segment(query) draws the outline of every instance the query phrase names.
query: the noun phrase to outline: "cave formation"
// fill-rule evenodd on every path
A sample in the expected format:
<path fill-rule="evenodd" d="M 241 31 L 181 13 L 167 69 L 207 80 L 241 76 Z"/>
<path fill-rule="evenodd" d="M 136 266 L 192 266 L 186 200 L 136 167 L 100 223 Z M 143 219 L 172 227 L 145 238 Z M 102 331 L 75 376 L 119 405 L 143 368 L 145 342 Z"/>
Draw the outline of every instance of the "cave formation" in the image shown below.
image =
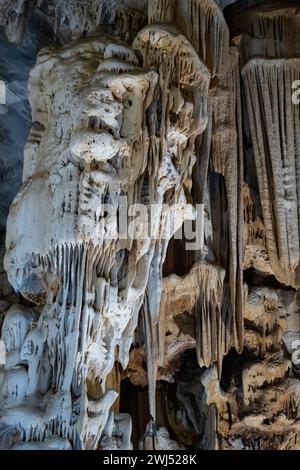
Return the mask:
<path fill-rule="evenodd" d="M 23 450 L 180 450 L 300 450 L 300 42 L 300 1 L 198 0 L 0 0 L 0 331 L 0 449 Z M 130 225 L 124 237 L 122 214 L 129 215 Z"/>

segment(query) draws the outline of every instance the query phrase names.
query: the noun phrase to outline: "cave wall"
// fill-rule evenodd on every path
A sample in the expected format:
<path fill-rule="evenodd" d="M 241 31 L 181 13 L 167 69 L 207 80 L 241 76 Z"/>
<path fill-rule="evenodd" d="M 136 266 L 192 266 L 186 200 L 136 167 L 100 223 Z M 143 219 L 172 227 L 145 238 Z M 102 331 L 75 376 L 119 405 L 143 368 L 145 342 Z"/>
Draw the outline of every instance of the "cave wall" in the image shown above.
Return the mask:
<path fill-rule="evenodd" d="M 6 103 L 0 105 L 0 202 L 1 256 L 0 271 L 0 448 L 5 449 L 164 449 L 196 448 L 222 450 L 299 449 L 300 349 L 300 250 L 299 241 L 300 219 L 300 117 L 297 88 L 300 82 L 299 2 L 185 0 L 156 0 L 26 1 L 0 0 L 0 78 L 6 85 Z M 151 234 L 145 217 L 135 217 L 126 238 L 120 232 L 120 214 L 126 205 L 151 215 Z M 192 246 L 187 234 L 178 235 L 185 226 L 194 229 L 198 243 Z"/>

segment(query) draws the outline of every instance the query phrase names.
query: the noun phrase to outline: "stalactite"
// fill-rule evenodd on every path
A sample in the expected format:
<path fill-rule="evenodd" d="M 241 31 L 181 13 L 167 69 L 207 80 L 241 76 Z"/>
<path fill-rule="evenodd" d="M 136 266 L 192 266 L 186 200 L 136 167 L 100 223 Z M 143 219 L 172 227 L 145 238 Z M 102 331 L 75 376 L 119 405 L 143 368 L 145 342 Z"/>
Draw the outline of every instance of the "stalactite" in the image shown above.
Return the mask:
<path fill-rule="evenodd" d="M 37 0 L 1 0 L 0 5 L 0 24 L 4 26 L 6 34 L 9 40 L 13 42 L 19 43 L 22 41 L 27 22 L 36 4 L 41 2 Z"/>
<path fill-rule="evenodd" d="M 10 412 L 11 404 L 6 405 L 7 410 L 1 418 L 2 422 L 16 428 L 25 442 L 36 440 L 37 444 L 47 436 L 57 439 L 58 447 L 61 439 L 69 440 L 73 448 L 97 449 L 111 408 L 117 396 L 117 392 L 106 389 L 106 377 L 114 365 L 115 351 L 130 320 L 141 304 L 147 271 L 131 289 L 135 276 L 140 270 L 138 257 L 133 278 L 127 277 L 127 293 L 121 293 L 115 282 L 118 247 L 117 220 L 118 198 L 122 189 L 132 203 L 137 193 L 128 189 L 134 187 L 140 172 L 145 166 L 146 151 L 137 153 L 135 147 L 148 148 L 143 143 L 147 132 L 143 115 L 150 103 L 156 80 L 155 72 L 144 72 L 135 65 L 137 60 L 132 50 L 117 42 L 113 43 L 108 39 L 99 37 L 67 46 L 57 52 L 44 51 L 31 77 L 33 114 L 37 120 L 41 115 L 44 131 L 40 139 L 27 146 L 25 179 L 24 184 L 12 207 L 10 215 L 6 264 L 10 279 L 18 291 L 41 307 L 39 321 L 25 336 L 21 351 L 21 364 L 25 361 L 27 367 L 18 366 L 17 370 L 24 387 L 20 400 L 32 400 L 32 413 L 41 406 L 39 394 L 54 394 L 41 416 L 29 421 L 30 411 L 15 418 Z M 107 161 L 119 154 L 127 162 L 133 159 L 129 176 L 121 165 L 119 175 Z M 87 379 L 94 384 L 100 383 L 103 392 L 91 409 Z M 63 99 L 73 110 L 67 122 L 61 103 Z M 134 103 L 136 113 L 129 120 L 127 102 Z M 101 203 L 110 202 L 110 214 L 101 214 Z M 69 75 L 69 81 L 57 89 L 57 80 Z M 36 226 L 35 237 L 29 237 L 27 231 Z M 27 218 L 27 224 L 17 229 L 18 221 Z M 123 73 L 124 63 L 120 58 L 129 60 L 126 65 L 127 74 Z M 75 57 L 81 57 L 74 70 L 73 63 Z M 106 115 L 103 108 L 111 108 L 112 114 Z M 28 241 L 21 244 L 16 243 L 16 238 Z M 129 250 L 135 240 L 127 240 Z M 146 270 L 152 260 L 150 256 L 146 261 Z M 130 91 L 134 83 L 134 97 Z M 4 377 L 11 372 L 3 370 Z M 35 199 L 40 190 L 40 197 Z"/>
<path fill-rule="evenodd" d="M 228 59 L 229 37 L 229 31 L 221 10 L 214 0 L 190 0 L 183 2 L 179 0 L 169 0 L 164 2 L 158 1 L 150 6 L 149 18 L 150 22 L 165 22 L 165 23 L 173 21 L 179 26 L 190 41 L 201 58 L 207 65 L 213 76 L 222 74 L 226 68 Z"/>
<path fill-rule="evenodd" d="M 48 0 L 0 0 L 0 23 L 9 40 L 23 46 L 18 50 L 3 40 L 14 65 L 14 56 L 26 56 L 42 24 L 55 33 L 31 70 L 29 85 L 32 124 L 24 151 L 23 183 L 8 213 L 5 258 L 2 266 L 4 233 L 0 233 L 0 448 L 19 450 L 130 450 L 134 446 L 147 450 L 232 449 L 299 449 L 300 348 L 299 243 L 299 92 L 299 9 L 297 5 L 246 0 Z M 190 252 L 187 235 L 176 237 L 189 223 L 195 228 L 198 242 Z M 7 105 L 0 104 L 0 124 L 12 101 L 9 84 Z M 131 394 L 142 404 L 136 407 L 127 401 Z M 0 210 L 1 228 L 6 225 L 6 212 Z M 14 66 L 1 79 L 14 79 Z M 0 177 L 9 180 L 3 169 Z"/>
<path fill-rule="evenodd" d="M 229 31 L 221 10 L 213 0 L 204 1 L 192 0 L 186 3 L 178 0 L 176 3 L 176 15 L 175 20 L 179 26 L 183 28 L 183 30 L 196 49 L 200 56 L 208 66 L 213 76 L 222 74 L 226 68 L 228 59 L 229 35 Z"/>
<path fill-rule="evenodd" d="M 170 316 L 176 320 L 177 316 L 186 312 L 191 312 L 195 317 L 195 331 L 191 330 L 195 336 L 199 367 L 208 367 L 217 362 L 220 372 L 223 357 L 234 344 L 234 340 L 230 333 L 232 326 L 232 318 L 228 312 L 228 307 L 224 299 L 226 292 L 224 288 L 225 271 L 221 268 L 202 262 L 193 267 L 189 273 L 182 278 L 171 276 L 165 279 L 161 305 L 159 328 L 160 350 L 160 366 L 165 365 L 165 354 L 168 354 L 168 337 L 164 338 Z M 174 338 L 173 347 L 176 351 L 176 341 L 180 344 L 179 352 L 189 349 L 193 343 L 192 336 L 182 334 Z"/>
<path fill-rule="evenodd" d="M 103 1 L 95 2 L 83 2 L 79 0 L 54 0 L 56 23 L 55 28 L 57 31 L 59 24 L 69 23 L 68 24 L 73 34 L 80 36 L 86 32 L 95 29 L 100 23 L 103 6 Z"/>
<path fill-rule="evenodd" d="M 240 87 L 239 82 L 239 56 L 236 49 L 230 49 L 229 55 L 230 59 L 227 70 L 221 78 L 218 85 L 210 90 L 212 112 L 212 136 L 210 152 L 210 180 L 212 221 L 214 232 L 213 248 L 219 264 L 227 269 L 230 301 L 228 316 L 232 317 L 231 323 L 233 342 L 239 352 L 243 347 L 243 286 L 241 266 L 242 262 L 242 242 L 243 228 L 241 223 L 242 217 L 242 188 L 241 184 L 243 171 Z M 224 189 L 222 189 L 220 175 L 224 180 Z M 220 185 L 218 189 L 216 179 L 220 179 Z"/>
<path fill-rule="evenodd" d="M 177 170 L 180 176 L 175 187 L 175 194 L 174 201 L 178 203 L 182 200 L 182 194 L 183 184 L 188 192 L 191 182 L 191 170 L 194 163 L 194 147 L 196 137 L 203 132 L 207 124 L 207 98 L 210 75 L 206 67 L 201 61 L 188 41 L 174 28 L 161 25 L 152 25 L 144 28 L 135 39 L 133 46 L 142 54 L 144 66 L 151 66 L 157 69 L 159 77 L 159 95 L 161 110 L 161 122 L 153 123 L 153 130 L 159 125 L 159 131 L 152 135 L 151 148 L 154 170 L 157 161 L 163 161 L 166 156 L 173 154 L 176 160 Z M 147 287 L 147 303 L 144 308 L 147 339 L 148 369 L 152 371 L 148 378 L 150 405 L 150 413 L 154 421 L 156 416 L 155 394 L 157 371 L 158 345 L 157 326 L 159 311 L 160 294 L 162 287 L 162 267 L 166 254 L 167 244 L 163 242 L 158 248 L 152 264 L 154 276 L 150 275 Z M 150 199 L 163 203 L 162 195 L 154 196 L 151 182 L 150 187 Z M 172 228 L 171 236 L 182 225 L 184 218 L 176 228 Z M 192 102 L 186 98 L 189 94 L 192 98 Z M 161 273 L 158 278 L 156 272 Z M 177 140 L 177 148 L 174 146 Z M 169 188 L 165 187 L 164 192 Z"/>
<path fill-rule="evenodd" d="M 285 5 L 281 4 L 274 5 L 267 3 L 266 5 L 256 6 L 255 8 L 249 7 L 246 14 L 240 15 L 235 19 L 238 27 L 242 29 L 243 33 L 241 37 L 240 45 L 242 62 L 245 63 L 250 59 L 258 56 L 267 58 L 294 57 L 298 56 L 300 52 L 299 35 L 299 11 L 297 6 L 289 4 Z"/>
<path fill-rule="evenodd" d="M 25 386 L 23 399 L 54 389 L 53 401 L 62 400 L 62 415 L 57 416 L 45 411 L 45 416 L 28 429 L 25 417 L 14 422 L 5 414 L 1 420 L 21 431 L 24 441 L 42 440 L 46 431 L 55 423 L 51 436 L 69 440 L 73 448 L 95 449 L 99 446 L 112 405 L 118 393 L 106 389 L 106 377 L 114 366 L 115 348 L 119 346 L 119 360 L 125 369 L 139 310 L 147 288 L 151 324 L 156 322 L 161 282 L 161 269 L 168 240 L 186 217 L 194 214 L 186 212 L 183 182 L 187 185 L 194 159 L 194 141 L 207 125 L 206 100 L 210 75 L 188 42 L 179 34 L 164 29 L 156 31 L 155 42 L 164 35 L 172 49 L 169 75 L 167 80 L 159 67 L 166 67 L 160 57 L 147 51 L 144 60 L 158 67 L 159 89 L 155 72 L 139 68 L 133 51 L 121 43 L 102 36 L 80 41 L 57 51 L 43 51 L 31 76 L 33 119 L 40 122 L 41 133 L 32 132 L 26 149 L 24 183 L 12 206 L 8 226 L 6 265 L 10 281 L 23 296 L 42 306 L 38 324 L 26 335 L 22 349 L 27 362 L 29 386 Z M 126 195 L 128 205 L 141 201 L 158 205 L 154 221 L 155 237 L 118 239 L 117 216 L 121 194 Z M 155 107 L 162 96 L 162 119 L 157 124 L 146 119 L 149 106 Z M 102 393 L 91 408 L 87 379 L 91 388 L 100 383 Z M 174 190 L 176 206 L 163 205 L 166 191 Z M 125 261 L 129 268 L 119 288 L 116 276 Z M 62 107 L 62 98 L 72 111 L 67 120 Z M 144 43 L 146 30 L 135 40 L 135 48 Z M 27 235 L 35 223 L 38 228 L 33 238 Z M 105 202 L 110 204 L 107 215 L 100 211 Z M 180 204 L 182 220 L 173 220 Z M 67 76 L 70 80 L 57 87 L 58 81 Z M 128 258 L 120 256 L 120 249 L 128 251 Z M 27 220 L 26 226 L 17 225 L 25 216 Z M 173 84 L 171 96 L 163 95 Z M 148 202 L 143 194 L 146 188 L 149 195 Z M 190 104 L 188 97 L 191 92 L 194 102 Z M 149 188 L 142 187 L 143 177 Z M 114 166 L 109 162 L 118 157 Z M 176 170 L 171 158 L 177 161 Z M 27 374 L 21 367 L 19 373 Z M 45 375 L 44 369 L 52 372 Z"/>
<path fill-rule="evenodd" d="M 148 23 L 172 23 L 174 15 L 174 10 L 175 6 L 174 4 L 174 0 L 153 0 L 152 2 L 148 2 Z"/>
<path fill-rule="evenodd" d="M 299 246 L 299 203 L 297 193 L 297 186 L 299 182 L 299 172 L 297 154 L 299 150 L 298 145 L 297 124 L 299 120 L 299 108 L 292 103 L 292 81 L 299 79 L 299 59 L 281 60 L 253 59 L 245 67 L 242 72 L 245 85 L 251 133 L 254 149 L 264 221 L 267 250 L 273 272 L 280 282 L 294 286 L 298 286 Z"/>

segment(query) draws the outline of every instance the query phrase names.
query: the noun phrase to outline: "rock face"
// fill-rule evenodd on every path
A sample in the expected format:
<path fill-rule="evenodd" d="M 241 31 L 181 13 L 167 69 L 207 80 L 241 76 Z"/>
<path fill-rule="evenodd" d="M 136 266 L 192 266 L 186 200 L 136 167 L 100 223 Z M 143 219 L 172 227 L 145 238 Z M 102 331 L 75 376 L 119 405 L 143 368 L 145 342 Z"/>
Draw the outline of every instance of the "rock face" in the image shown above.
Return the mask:
<path fill-rule="evenodd" d="M 0 162 L 11 170 L 3 173 L 3 202 L 0 215 L 7 246 L 1 241 L 0 287 L 0 449 L 188 449 L 300 449 L 300 333 L 299 268 L 300 172 L 299 101 L 300 71 L 298 6 L 292 4 L 199 0 L 157 0 L 25 1 L 1 0 L 0 21 L 9 40 L 21 46 L 9 69 L 7 58 L 15 46 L 0 36 L 9 101 L 1 105 L 1 123 L 9 110 L 12 139 L 4 132 L 5 151 Z M 16 108 L 8 81 L 23 104 Z M 31 65 L 28 87 L 31 119 L 24 85 Z M 31 125 L 25 146 L 23 137 Z M 16 188 L 22 170 L 22 186 Z M 43 45 L 34 63 L 36 51 Z"/>

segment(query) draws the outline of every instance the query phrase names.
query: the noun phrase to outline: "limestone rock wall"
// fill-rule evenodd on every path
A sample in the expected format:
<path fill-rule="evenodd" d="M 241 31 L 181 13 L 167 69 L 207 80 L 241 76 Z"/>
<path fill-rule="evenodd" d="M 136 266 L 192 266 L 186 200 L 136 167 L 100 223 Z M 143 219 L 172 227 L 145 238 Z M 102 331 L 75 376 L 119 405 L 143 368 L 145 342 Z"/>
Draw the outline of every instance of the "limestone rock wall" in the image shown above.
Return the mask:
<path fill-rule="evenodd" d="M 299 267 L 300 170 L 299 107 L 299 3 L 198 0 L 158 0 L 22 1 L 0 0 L 0 22 L 8 40 L 21 46 L 21 56 L 13 55 L 2 80 L 18 83 L 16 88 L 25 104 L 27 76 L 20 65 L 32 66 L 28 83 L 28 103 L 12 114 L 20 129 L 10 141 L 4 131 L 5 150 L 0 164 L 12 167 L 15 181 L 1 202 L 2 231 L 0 277 L 0 449 L 184 449 L 192 446 L 201 449 L 299 449 L 300 350 Z M 1 47 L 7 53 L 16 49 L 1 34 Z M 10 100 L 1 105 L 1 119 L 14 103 Z M 43 25 L 49 34 L 39 42 L 38 25 Z M 131 218 L 124 237 L 124 215 Z M 189 227 L 198 243 L 193 243 L 185 228 Z M 19 190 L 17 180 L 22 170 L 23 176 Z M 20 146 L 25 157 L 21 169 Z M 3 171 L 4 185 L 10 181 Z M 23 139 L 30 122 L 27 140 Z"/>

